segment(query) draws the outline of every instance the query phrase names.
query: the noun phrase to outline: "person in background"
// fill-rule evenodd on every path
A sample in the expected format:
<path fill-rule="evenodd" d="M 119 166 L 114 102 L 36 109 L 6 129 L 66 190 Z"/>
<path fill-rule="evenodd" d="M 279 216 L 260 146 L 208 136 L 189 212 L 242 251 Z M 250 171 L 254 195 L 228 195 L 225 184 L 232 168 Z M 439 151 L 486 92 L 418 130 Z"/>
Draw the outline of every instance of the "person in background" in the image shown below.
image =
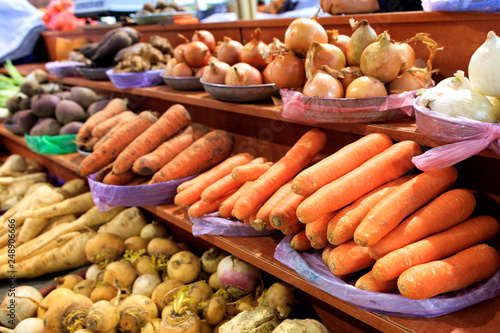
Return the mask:
<path fill-rule="evenodd" d="M 41 32 L 48 29 L 42 19 L 43 13 L 32 5 L 26 0 L 0 0 L 0 45 L 3 45 L 0 49 L 0 64 L 5 63 L 6 59 L 12 60 L 14 64 L 20 63 L 37 62 L 36 55 L 34 51 L 41 36 Z"/>

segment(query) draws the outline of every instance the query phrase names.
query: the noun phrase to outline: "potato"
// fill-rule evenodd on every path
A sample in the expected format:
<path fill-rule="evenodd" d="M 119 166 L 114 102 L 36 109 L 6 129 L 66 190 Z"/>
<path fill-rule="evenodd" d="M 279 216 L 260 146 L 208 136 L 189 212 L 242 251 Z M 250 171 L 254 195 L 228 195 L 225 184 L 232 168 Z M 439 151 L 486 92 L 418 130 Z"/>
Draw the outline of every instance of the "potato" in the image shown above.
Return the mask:
<path fill-rule="evenodd" d="M 58 135 L 61 126 L 57 121 L 56 119 L 50 118 L 40 118 L 36 123 L 31 129 L 29 133 L 32 136 L 39 136 L 46 135 L 53 136 Z"/>
<path fill-rule="evenodd" d="M 86 87 L 76 86 L 75 86 L 70 89 L 70 92 L 69 99 L 77 103 L 83 107 L 85 109 L 86 109 L 93 103 L 98 100 L 98 95 L 91 89 Z"/>
<path fill-rule="evenodd" d="M 30 111 L 32 110 L 20 110 L 15 113 L 12 118 L 12 121 L 19 126 L 19 127 L 24 133 L 28 133 L 31 129 L 36 123 L 38 119 L 39 118 Z"/>
<path fill-rule="evenodd" d="M 83 124 L 83 122 L 75 121 L 71 121 L 73 122 L 70 122 L 61 127 L 60 132 L 59 130 L 59 135 L 76 134 Z"/>
<path fill-rule="evenodd" d="M 53 117 L 55 114 L 56 107 L 61 100 L 57 95 L 49 94 L 42 94 L 37 98 L 33 98 L 31 102 L 31 109 L 32 113 L 39 117 L 45 118 L 48 117 Z"/>
<path fill-rule="evenodd" d="M 86 119 L 86 115 L 85 110 L 82 106 L 74 101 L 70 100 L 63 100 L 56 104 L 55 113 L 56 119 L 62 124 L 64 125 L 74 121 L 82 122 Z"/>

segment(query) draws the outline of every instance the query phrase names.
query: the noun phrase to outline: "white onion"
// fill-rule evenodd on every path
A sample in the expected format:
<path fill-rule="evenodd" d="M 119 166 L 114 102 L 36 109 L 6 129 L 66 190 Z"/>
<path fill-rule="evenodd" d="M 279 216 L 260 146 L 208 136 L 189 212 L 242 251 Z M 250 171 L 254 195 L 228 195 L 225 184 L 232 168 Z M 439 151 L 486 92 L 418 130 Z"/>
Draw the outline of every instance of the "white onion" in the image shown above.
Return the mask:
<path fill-rule="evenodd" d="M 454 75 L 453 77 L 449 77 L 444 79 L 437 84 L 436 86 L 446 86 L 456 90 L 459 89 L 471 89 L 471 87 L 469 79 L 464 75 L 464 71 L 460 70 L 458 70 Z"/>
<path fill-rule="evenodd" d="M 485 95 L 500 98 L 500 40 L 493 31 L 488 32 L 486 41 L 475 51 L 470 60 L 468 70 L 468 74 L 471 85 L 473 89 Z"/>

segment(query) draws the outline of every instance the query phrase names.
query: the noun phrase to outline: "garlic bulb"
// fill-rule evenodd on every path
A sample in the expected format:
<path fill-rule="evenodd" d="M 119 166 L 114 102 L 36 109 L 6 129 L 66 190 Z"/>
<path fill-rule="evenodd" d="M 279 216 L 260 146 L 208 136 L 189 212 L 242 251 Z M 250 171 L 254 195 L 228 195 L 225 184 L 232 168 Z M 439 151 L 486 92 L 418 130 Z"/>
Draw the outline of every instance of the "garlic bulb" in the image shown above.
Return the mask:
<path fill-rule="evenodd" d="M 471 89 L 470 83 L 469 79 L 465 77 L 464 72 L 465 71 L 459 70 L 454 74 L 454 76 L 453 77 L 449 77 L 444 79 L 437 84 L 436 86 L 446 86 L 456 90 L 459 89 Z"/>
<path fill-rule="evenodd" d="M 472 89 L 473 89 L 485 95 L 500 98 L 500 40 L 493 31 L 488 32 L 486 41 L 475 51 L 470 60 L 468 70 L 468 74 Z"/>

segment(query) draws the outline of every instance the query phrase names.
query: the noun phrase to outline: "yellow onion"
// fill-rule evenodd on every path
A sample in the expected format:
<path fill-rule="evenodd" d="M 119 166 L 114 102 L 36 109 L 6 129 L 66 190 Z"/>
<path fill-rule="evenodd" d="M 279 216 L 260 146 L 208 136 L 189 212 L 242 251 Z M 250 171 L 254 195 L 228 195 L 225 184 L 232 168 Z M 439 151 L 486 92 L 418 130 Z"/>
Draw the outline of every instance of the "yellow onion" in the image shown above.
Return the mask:
<path fill-rule="evenodd" d="M 327 30 L 328 39 L 328 43 L 336 46 L 340 48 L 344 54 L 345 56 L 347 53 L 347 46 L 349 42 L 350 38 L 349 36 L 343 34 L 339 34 L 338 30 L 334 29 L 332 30 Z"/>
<path fill-rule="evenodd" d="M 225 84 L 225 77 L 227 72 L 231 66 L 224 62 L 218 61 L 216 62 L 210 62 L 208 66 L 203 73 L 202 77 L 202 81 L 208 83 L 221 84 Z"/>
<path fill-rule="evenodd" d="M 401 67 L 401 58 L 397 49 L 391 41 L 389 35 L 386 30 L 381 36 L 378 41 L 367 46 L 362 53 L 360 60 L 360 68 L 364 75 L 374 77 L 384 83 L 389 82 L 396 78 Z"/>
<path fill-rule="evenodd" d="M 500 98 L 500 40 L 493 31 L 488 32 L 486 41 L 475 51 L 470 60 L 468 68 L 468 74 L 471 86 L 475 90 L 485 95 Z"/>
<path fill-rule="evenodd" d="M 262 75 L 259 70 L 252 66 L 245 63 L 241 62 L 232 66 L 227 70 L 225 78 L 225 85 L 236 85 L 240 86 L 257 85 L 263 83 Z"/>
<path fill-rule="evenodd" d="M 244 45 L 242 49 L 240 54 L 240 58 L 241 62 L 247 63 L 259 69 L 263 69 L 266 65 L 266 60 L 263 55 L 267 54 L 269 51 L 268 45 L 263 42 L 261 36 L 262 32 L 260 28 L 257 28 L 252 35 L 253 39 Z"/>
<path fill-rule="evenodd" d="M 305 66 L 308 67 L 312 74 L 313 74 L 322 67 L 320 66 L 326 65 L 331 68 L 338 70 L 342 69 L 346 66 L 346 62 L 345 57 L 341 49 L 336 46 L 332 44 L 324 43 L 313 42 L 307 54 Z"/>
<path fill-rule="evenodd" d="M 350 23 L 351 27 L 355 30 L 351 36 L 349 42 L 347 46 L 347 51 L 346 55 L 348 66 L 360 66 L 360 61 L 361 55 L 365 48 L 370 44 L 377 40 L 377 34 L 373 28 L 370 25 L 367 20 L 362 20 L 357 22 L 353 19 L 350 19 Z"/>
<path fill-rule="evenodd" d="M 410 44 L 406 43 L 396 43 L 394 44 L 400 56 L 402 64 L 400 69 L 399 74 L 402 74 L 405 70 L 410 68 L 414 66 L 416 57 L 415 52 L 413 48 Z"/>
<path fill-rule="evenodd" d="M 355 79 L 359 77 L 364 76 L 363 75 L 359 67 L 351 66 L 348 67 L 342 68 L 339 72 L 340 74 L 339 79 L 345 91 L 351 82 Z"/>
<path fill-rule="evenodd" d="M 303 95 L 307 97 L 326 98 L 344 98 L 344 90 L 340 81 L 327 71 L 325 67 L 322 67 L 323 69 L 316 71 L 308 80 L 305 84 L 302 91 Z"/>
<path fill-rule="evenodd" d="M 272 83 L 281 88 L 299 88 L 303 86 L 307 79 L 303 60 L 297 57 L 293 51 L 287 51 L 275 56 L 273 60 L 266 66 L 262 72 L 264 83 Z"/>
<path fill-rule="evenodd" d="M 223 37 L 223 41 L 217 50 L 217 58 L 221 61 L 228 63 L 229 65 L 233 65 L 240 62 L 240 56 L 243 45 L 239 42 L 232 39 L 228 37 Z"/>
<path fill-rule="evenodd" d="M 291 22 L 291 24 L 286 28 L 284 41 L 286 48 L 294 51 L 300 57 L 305 57 L 313 41 L 316 41 L 320 43 L 328 43 L 328 37 L 325 29 L 317 22 L 315 18 L 298 18 Z"/>
<path fill-rule="evenodd" d="M 400 75 L 395 78 L 395 79 L 388 83 L 386 87 L 388 94 L 398 94 L 407 91 L 411 91 L 420 89 L 425 87 L 423 82 L 409 70 L 406 70 Z"/>
<path fill-rule="evenodd" d="M 347 87 L 345 95 L 346 98 L 365 98 L 380 97 L 387 96 L 387 91 L 385 87 L 384 83 L 373 77 L 367 76 L 362 76 L 352 81 L 350 85 Z"/>

